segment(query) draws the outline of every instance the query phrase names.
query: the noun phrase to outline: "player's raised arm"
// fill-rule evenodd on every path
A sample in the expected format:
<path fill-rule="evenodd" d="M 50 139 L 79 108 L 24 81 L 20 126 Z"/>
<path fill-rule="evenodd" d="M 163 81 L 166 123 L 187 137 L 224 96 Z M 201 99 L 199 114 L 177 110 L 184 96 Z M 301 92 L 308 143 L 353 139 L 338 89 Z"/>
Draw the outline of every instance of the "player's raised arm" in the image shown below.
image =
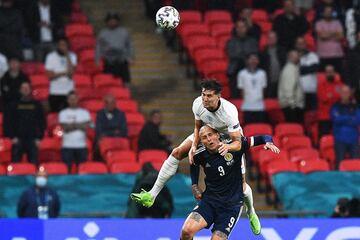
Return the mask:
<path fill-rule="evenodd" d="M 264 149 L 269 150 L 275 153 L 279 153 L 280 151 L 278 147 L 274 144 L 271 136 L 269 135 L 259 135 L 255 136 L 252 136 L 248 138 L 246 137 L 241 137 L 241 148 L 244 149 L 244 148 L 249 149 L 249 148 L 264 144 Z"/>

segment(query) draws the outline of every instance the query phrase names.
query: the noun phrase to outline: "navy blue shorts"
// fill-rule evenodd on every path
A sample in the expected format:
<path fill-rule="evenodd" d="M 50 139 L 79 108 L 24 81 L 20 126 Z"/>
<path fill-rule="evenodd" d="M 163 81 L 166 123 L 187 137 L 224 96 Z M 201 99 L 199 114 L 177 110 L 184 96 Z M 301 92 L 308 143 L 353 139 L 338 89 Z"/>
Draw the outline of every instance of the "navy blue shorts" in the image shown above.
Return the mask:
<path fill-rule="evenodd" d="M 219 231 L 224 233 L 229 236 L 238 219 L 240 214 L 241 214 L 242 204 L 236 206 L 226 207 L 227 206 L 213 204 L 213 203 L 203 199 L 198 204 L 193 211 L 199 213 L 205 220 L 208 224 L 206 228 L 210 228 L 213 224 L 211 231 Z"/>

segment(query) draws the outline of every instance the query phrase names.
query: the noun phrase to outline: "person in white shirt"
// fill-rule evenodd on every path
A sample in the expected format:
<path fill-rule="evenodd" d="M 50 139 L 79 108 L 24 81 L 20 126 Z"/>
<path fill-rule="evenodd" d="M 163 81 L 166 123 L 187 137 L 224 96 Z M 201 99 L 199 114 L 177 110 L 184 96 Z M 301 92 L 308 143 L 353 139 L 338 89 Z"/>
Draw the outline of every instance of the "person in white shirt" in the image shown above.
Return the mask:
<path fill-rule="evenodd" d="M 82 108 L 78 107 L 78 96 L 72 91 L 67 98 L 69 107 L 59 112 L 59 122 L 63 128 L 64 132 L 62 140 L 62 147 L 61 151 L 62 159 L 67 165 L 70 172 L 72 164 L 72 161 L 75 160 L 76 164 L 87 161 L 88 152 L 86 140 L 86 131 L 89 126 L 91 121 L 90 114 L 87 110 Z"/>
<path fill-rule="evenodd" d="M 200 97 L 194 100 L 192 108 L 194 114 L 195 122 L 194 132 L 181 143 L 178 147 L 174 148 L 172 152 L 164 162 L 161 168 L 155 184 L 149 192 L 144 190 L 140 193 L 132 193 L 130 198 L 146 207 L 150 207 L 154 204 L 155 199 L 168 180 L 176 173 L 180 160 L 184 159 L 188 154 L 189 158 L 189 163 L 193 165 L 193 158 L 200 142 L 199 135 L 199 131 L 202 125 L 207 125 L 224 135 L 224 141 L 219 149 L 219 153 L 223 156 L 232 151 L 238 151 L 241 146 L 241 136 L 243 136 L 243 132 L 238 119 L 238 112 L 236 106 L 221 97 L 222 86 L 216 80 L 206 80 L 201 83 L 202 92 Z M 253 205 L 253 199 L 251 187 L 245 181 L 245 165 L 243 157 L 242 162 L 242 170 L 244 185 L 243 184 L 244 196 L 244 204 L 246 207 L 251 228 L 254 234 L 259 234 L 261 229 L 261 225 Z M 200 199 L 202 195 L 196 184 L 192 186 L 193 193 L 196 198 Z"/>
<path fill-rule="evenodd" d="M 300 75 L 300 83 L 303 89 L 305 96 L 305 111 L 312 111 L 316 110 L 317 106 L 317 72 L 319 68 L 320 60 L 316 53 L 312 52 L 307 49 L 307 45 L 303 37 L 297 38 L 295 46 L 300 55 L 300 67 L 299 71 Z"/>
<path fill-rule="evenodd" d="M 255 54 L 250 54 L 247 58 L 246 63 L 247 67 L 239 72 L 237 78 L 237 86 L 240 91 L 242 96 L 244 100 L 241 108 L 244 113 L 244 117 L 245 123 L 252 123 L 267 122 L 264 103 L 264 91 L 267 86 L 267 79 L 266 72 L 263 70 L 258 68 L 259 62 L 259 57 Z"/>
<path fill-rule="evenodd" d="M 49 102 L 50 108 L 52 112 L 58 112 L 66 107 L 67 103 L 67 96 L 70 92 L 74 90 L 74 83 L 72 79 L 72 74 L 74 73 L 75 67 L 77 63 L 77 58 L 75 54 L 69 50 L 68 42 L 66 38 L 59 38 L 57 44 L 57 49 L 47 55 L 45 63 L 45 68 L 50 81 L 49 98 Z"/>

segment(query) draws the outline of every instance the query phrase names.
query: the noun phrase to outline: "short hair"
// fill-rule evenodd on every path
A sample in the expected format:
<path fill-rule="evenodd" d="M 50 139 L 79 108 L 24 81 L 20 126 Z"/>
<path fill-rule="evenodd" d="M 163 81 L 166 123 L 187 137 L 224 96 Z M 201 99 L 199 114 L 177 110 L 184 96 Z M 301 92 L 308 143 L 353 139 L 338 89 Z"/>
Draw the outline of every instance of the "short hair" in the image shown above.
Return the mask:
<path fill-rule="evenodd" d="M 75 91 L 71 91 L 67 94 L 67 98 L 68 98 L 73 95 L 77 96 L 76 92 Z"/>
<path fill-rule="evenodd" d="M 59 43 L 60 41 L 64 41 L 68 44 L 66 45 L 69 45 L 69 41 L 67 37 L 65 35 L 61 35 L 56 38 L 56 43 Z"/>
<path fill-rule="evenodd" d="M 105 22 L 106 23 L 112 19 L 114 19 L 118 21 L 122 20 L 121 19 L 119 14 L 114 12 L 108 12 L 106 15 L 104 20 Z"/>
<path fill-rule="evenodd" d="M 153 109 L 155 110 L 151 110 L 150 115 L 150 117 L 153 117 L 153 115 L 158 114 L 160 114 L 162 112 L 158 109 Z"/>
<path fill-rule="evenodd" d="M 215 94 L 220 94 L 222 90 L 222 88 L 221 84 L 217 81 L 213 79 L 207 80 L 208 79 L 204 79 L 200 84 L 200 85 L 202 89 L 215 91 Z"/>

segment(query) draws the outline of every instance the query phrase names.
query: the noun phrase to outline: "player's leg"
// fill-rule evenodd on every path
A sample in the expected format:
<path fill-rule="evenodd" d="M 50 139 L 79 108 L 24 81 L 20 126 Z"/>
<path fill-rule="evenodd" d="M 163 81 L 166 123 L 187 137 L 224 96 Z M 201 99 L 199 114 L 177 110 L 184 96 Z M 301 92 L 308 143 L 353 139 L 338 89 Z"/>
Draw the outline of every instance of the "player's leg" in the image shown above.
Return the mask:
<path fill-rule="evenodd" d="M 239 206 L 225 207 L 220 206 L 215 210 L 216 212 L 214 221 L 214 225 L 212 229 L 213 234 L 212 235 L 211 240 L 224 240 L 228 239 L 228 238 L 235 227 L 238 220 L 241 214 L 242 210 L 242 205 L 237 205 Z"/>
<path fill-rule="evenodd" d="M 159 172 L 158 176 L 154 185 L 151 190 L 147 193 L 144 189 L 141 193 L 132 193 L 131 196 L 132 199 L 146 207 L 150 207 L 154 204 L 155 199 L 164 186 L 167 181 L 176 173 L 178 166 L 179 162 L 187 155 L 191 147 L 192 143 L 192 139 L 191 135 L 183 141 L 179 146 L 175 148 L 169 156 L 164 162 Z"/>
<path fill-rule="evenodd" d="M 228 238 L 228 236 L 224 233 L 220 231 L 216 230 L 217 231 L 214 231 L 211 237 L 211 240 L 227 240 Z"/>
<path fill-rule="evenodd" d="M 204 228 L 208 225 L 204 218 L 197 212 L 192 212 L 188 217 L 185 222 L 183 226 L 181 231 L 181 235 L 180 240 L 192 240 L 195 234 L 199 231 Z"/>

